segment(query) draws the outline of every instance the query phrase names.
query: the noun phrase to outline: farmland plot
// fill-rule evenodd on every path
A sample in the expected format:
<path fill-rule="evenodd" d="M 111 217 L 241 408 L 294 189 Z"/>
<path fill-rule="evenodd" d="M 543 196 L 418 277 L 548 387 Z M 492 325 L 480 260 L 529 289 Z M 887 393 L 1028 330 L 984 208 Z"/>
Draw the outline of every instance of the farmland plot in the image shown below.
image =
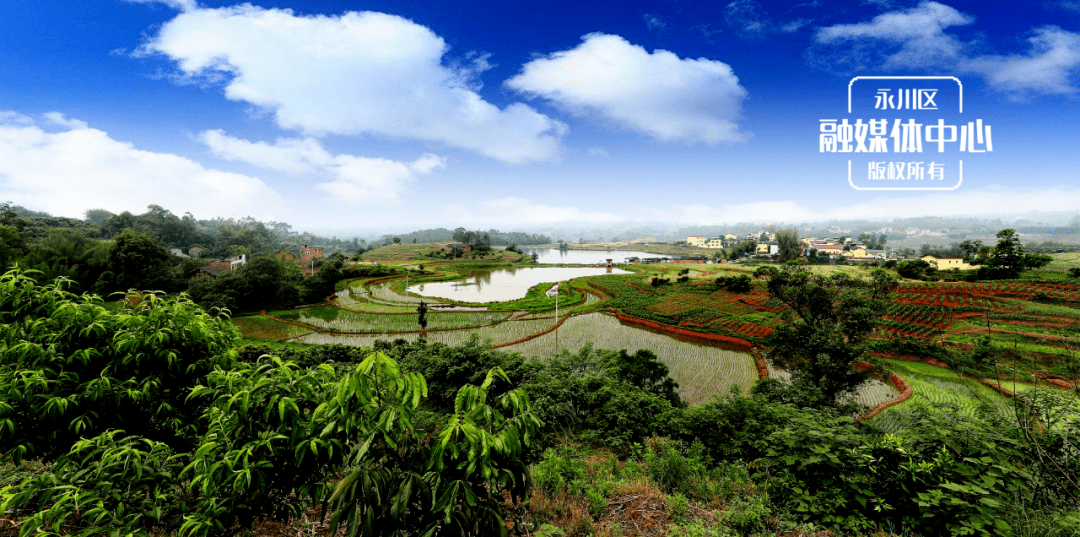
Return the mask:
<path fill-rule="evenodd" d="M 542 319 L 540 320 L 509 320 L 496 325 L 470 329 L 461 329 L 426 332 L 425 339 L 430 342 L 438 342 L 450 345 L 458 345 L 468 340 L 473 333 L 479 336 L 482 341 L 490 338 L 493 346 L 512 342 L 551 328 L 553 324 L 553 319 Z M 354 335 L 312 334 L 296 339 L 298 343 L 319 344 L 342 344 L 363 347 L 370 347 L 378 340 L 390 340 L 403 339 L 407 341 L 415 341 L 420 337 L 420 332 L 406 332 L 402 333 L 376 333 L 365 335 Z"/>
<path fill-rule="evenodd" d="M 596 348 L 625 349 L 632 353 L 639 349 L 650 350 L 669 367 L 671 377 L 679 383 L 679 395 L 687 402 L 693 404 L 707 402 L 715 395 L 726 395 L 733 385 L 738 385 L 745 394 L 757 379 L 756 366 L 749 355 L 681 341 L 667 336 L 623 325 L 612 316 L 594 313 L 570 318 L 558 330 L 558 348 L 576 351 L 590 341 Z M 556 334 L 552 332 L 525 342 L 505 347 L 506 351 L 518 351 L 527 356 L 547 356 L 555 352 Z"/>
<path fill-rule="evenodd" d="M 329 330 L 345 332 L 402 332 L 419 330 L 418 314 L 387 315 L 383 314 L 349 313 L 342 312 L 336 319 L 328 321 L 315 317 L 301 315 L 299 322 Z M 458 313 L 436 313 L 428 315 L 428 330 L 457 329 L 482 326 L 506 320 L 513 312 L 462 312 Z"/>
<path fill-rule="evenodd" d="M 888 366 L 912 385 L 914 395 L 907 401 L 887 409 L 874 419 L 875 423 L 892 432 L 897 432 L 899 426 L 895 419 L 894 412 L 901 412 L 917 406 L 925 407 L 937 412 L 952 414 L 958 413 L 970 417 L 978 416 L 981 405 L 986 404 L 998 411 L 1009 412 L 1011 404 L 998 393 L 972 379 L 961 378 L 953 371 L 925 364 L 890 360 Z"/>
<path fill-rule="evenodd" d="M 389 283 L 367 288 L 369 289 L 370 295 L 374 301 L 378 301 L 390 304 L 419 304 L 421 298 L 409 295 L 407 296 L 399 294 L 392 290 Z M 428 299 L 429 303 L 432 300 Z"/>

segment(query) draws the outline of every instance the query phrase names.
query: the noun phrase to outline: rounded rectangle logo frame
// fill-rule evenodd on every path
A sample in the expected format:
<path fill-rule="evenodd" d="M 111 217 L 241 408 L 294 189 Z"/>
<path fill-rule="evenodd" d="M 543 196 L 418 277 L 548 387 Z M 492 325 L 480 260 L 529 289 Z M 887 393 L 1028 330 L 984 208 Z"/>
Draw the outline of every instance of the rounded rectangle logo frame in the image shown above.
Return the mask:
<path fill-rule="evenodd" d="M 963 87 L 961 82 L 957 77 L 951 76 L 856 76 L 849 81 L 848 92 L 848 113 L 852 113 L 852 87 L 857 80 L 951 80 L 956 82 L 959 91 L 958 108 L 958 113 L 963 113 Z M 958 189 L 961 185 L 963 180 L 963 161 L 959 160 L 958 179 L 956 184 L 950 187 L 860 187 L 855 185 L 852 178 L 852 161 L 848 159 L 848 182 L 853 189 L 861 191 L 949 191 Z"/>

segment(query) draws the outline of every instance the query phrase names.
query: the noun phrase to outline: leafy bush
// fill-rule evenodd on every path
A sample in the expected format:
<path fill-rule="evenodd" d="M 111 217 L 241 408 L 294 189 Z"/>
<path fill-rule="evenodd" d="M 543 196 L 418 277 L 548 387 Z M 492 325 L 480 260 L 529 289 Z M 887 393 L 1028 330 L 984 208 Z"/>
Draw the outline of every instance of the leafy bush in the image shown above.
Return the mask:
<path fill-rule="evenodd" d="M 495 387 L 509 380 L 499 367 L 489 370 L 480 385 L 459 388 L 449 415 L 435 438 L 416 425 L 425 415 L 417 409 L 427 394 L 427 383 L 419 373 L 406 373 L 386 354 L 374 352 L 343 376 L 325 364 L 309 370 L 273 357 L 246 364 L 230 348 L 237 334 L 225 320 L 212 318 L 183 296 L 164 299 L 149 295 L 135 309 L 107 312 L 90 297 L 77 297 L 63 290 L 64 281 L 42 287 L 16 271 L 0 277 L 0 402 L 0 437 L 7 460 L 42 454 L 54 461 L 50 469 L 0 491 L 0 509 L 21 520 L 20 535 L 48 532 L 144 534 L 151 529 L 197 537 L 232 533 L 264 518 L 289 519 L 306 503 L 331 507 L 333 524 L 369 535 L 424 532 L 505 534 L 510 503 L 527 499 L 529 480 L 523 452 L 541 425 L 523 391 Z"/>
<path fill-rule="evenodd" d="M 0 367 L 0 452 L 10 460 L 39 456 L 49 461 L 65 453 L 82 437 L 93 437 L 112 429 L 124 429 L 127 433 L 170 444 L 181 452 L 191 448 L 199 437 L 198 418 L 204 407 L 187 399 L 187 392 L 217 367 L 229 368 L 236 355 L 230 350 L 239 333 L 223 318 L 211 318 L 184 296 L 161 298 L 152 294 L 144 295 L 138 307 L 111 312 L 102 307 L 100 298 L 66 292 L 69 280 L 61 279 L 41 286 L 17 269 L 0 276 Z"/>

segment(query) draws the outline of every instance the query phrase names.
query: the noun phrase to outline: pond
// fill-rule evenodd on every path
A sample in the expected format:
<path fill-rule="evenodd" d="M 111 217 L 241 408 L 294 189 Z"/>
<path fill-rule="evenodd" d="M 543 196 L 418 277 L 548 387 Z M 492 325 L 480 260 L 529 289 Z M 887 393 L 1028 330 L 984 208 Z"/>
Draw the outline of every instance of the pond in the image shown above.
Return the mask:
<path fill-rule="evenodd" d="M 651 257 L 655 258 L 670 257 L 660 254 L 628 250 L 613 250 L 609 251 L 599 250 L 563 250 L 551 248 L 541 248 L 521 247 L 522 251 L 527 255 L 538 254 L 538 263 L 557 264 L 605 264 L 607 259 L 612 259 L 612 263 L 626 263 L 626 259 L 630 257 L 647 258 Z"/>
<path fill-rule="evenodd" d="M 483 269 L 469 270 L 466 280 L 426 283 L 410 286 L 409 292 L 425 296 L 467 302 L 490 302 L 514 300 L 524 298 L 529 288 L 544 282 L 558 282 L 586 276 L 610 274 L 631 274 L 618 268 L 574 267 L 529 267 L 525 268 Z"/>

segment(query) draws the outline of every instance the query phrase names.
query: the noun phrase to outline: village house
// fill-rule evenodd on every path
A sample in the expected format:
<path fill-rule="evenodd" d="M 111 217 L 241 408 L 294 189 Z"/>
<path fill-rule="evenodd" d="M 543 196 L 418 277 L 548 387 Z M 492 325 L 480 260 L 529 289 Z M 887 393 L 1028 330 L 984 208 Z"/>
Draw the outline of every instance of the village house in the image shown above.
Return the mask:
<path fill-rule="evenodd" d="M 673 263 L 690 264 L 702 264 L 706 262 L 706 257 L 702 256 L 677 256 L 672 259 Z"/>
<path fill-rule="evenodd" d="M 926 255 L 919 258 L 937 270 L 948 270 L 952 269 L 965 270 L 972 270 L 976 268 L 975 266 L 969 264 L 962 258 L 950 258 L 940 257 L 933 255 Z"/>
<path fill-rule="evenodd" d="M 705 236 L 688 236 L 686 241 L 688 246 L 699 247 L 704 247 L 707 239 Z"/>
<path fill-rule="evenodd" d="M 299 264 L 306 265 L 312 262 L 313 259 L 324 258 L 323 247 L 312 246 L 304 245 L 300 252 Z"/>
<path fill-rule="evenodd" d="M 232 269 L 231 263 L 228 261 L 213 261 L 208 265 L 199 269 L 194 273 L 193 278 L 214 277 L 222 273 Z"/>
<path fill-rule="evenodd" d="M 839 245 L 833 244 L 814 244 L 809 247 L 812 249 L 818 250 L 819 254 L 824 254 L 832 256 L 837 256 L 843 254 L 843 247 Z"/>

